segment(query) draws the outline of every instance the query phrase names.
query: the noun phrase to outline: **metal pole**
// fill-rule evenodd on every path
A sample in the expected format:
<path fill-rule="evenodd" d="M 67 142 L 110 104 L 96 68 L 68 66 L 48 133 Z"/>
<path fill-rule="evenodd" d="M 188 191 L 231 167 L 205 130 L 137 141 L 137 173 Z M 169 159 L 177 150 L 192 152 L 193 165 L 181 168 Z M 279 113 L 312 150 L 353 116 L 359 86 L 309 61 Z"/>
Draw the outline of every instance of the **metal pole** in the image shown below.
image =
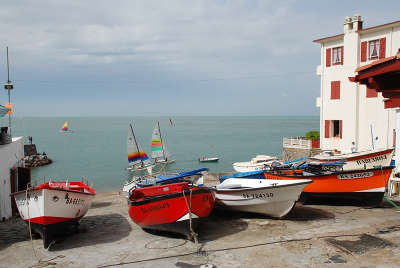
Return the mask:
<path fill-rule="evenodd" d="M 157 124 L 158 126 L 158 130 L 160 135 L 160 139 L 161 141 L 163 154 L 164 160 L 167 160 L 165 154 L 163 143 L 160 129 L 159 122 L 158 120 Z"/>
<path fill-rule="evenodd" d="M 8 78 L 7 82 L 9 85 L 11 81 L 10 81 L 9 64 L 8 47 L 8 46 L 6 47 L 7 53 L 7 62 Z M 9 113 L 9 133 L 11 136 L 11 113 Z M 10 89 L 8 89 L 8 103 L 11 104 L 10 97 Z"/>

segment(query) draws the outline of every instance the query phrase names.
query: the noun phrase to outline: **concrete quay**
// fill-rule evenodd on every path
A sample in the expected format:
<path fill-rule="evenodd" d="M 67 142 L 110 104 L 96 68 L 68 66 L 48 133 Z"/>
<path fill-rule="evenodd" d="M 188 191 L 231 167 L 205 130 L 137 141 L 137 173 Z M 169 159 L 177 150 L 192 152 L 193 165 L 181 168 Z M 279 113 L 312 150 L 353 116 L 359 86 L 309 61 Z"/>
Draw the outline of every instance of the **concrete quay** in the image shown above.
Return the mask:
<path fill-rule="evenodd" d="M 197 230 L 199 237 L 198 245 L 181 237 L 171 235 L 147 233 L 130 220 L 126 199 L 117 192 L 97 194 L 89 213 L 81 220 L 80 233 L 67 235 L 52 245 L 49 251 L 43 249 L 42 239 L 29 239 L 27 227 L 19 217 L 0 223 L 0 267 L 70 267 L 200 267 L 207 264 L 217 267 L 337 267 L 399 267 L 400 259 L 400 213 L 387 204 L 377 208 L 371 208 L 352 206 L 304 205 L 298 203 L 292 212 L 284 219 L 274 219 L 254 214 L 215 210 L 209 218 L 201 224 Z"/>

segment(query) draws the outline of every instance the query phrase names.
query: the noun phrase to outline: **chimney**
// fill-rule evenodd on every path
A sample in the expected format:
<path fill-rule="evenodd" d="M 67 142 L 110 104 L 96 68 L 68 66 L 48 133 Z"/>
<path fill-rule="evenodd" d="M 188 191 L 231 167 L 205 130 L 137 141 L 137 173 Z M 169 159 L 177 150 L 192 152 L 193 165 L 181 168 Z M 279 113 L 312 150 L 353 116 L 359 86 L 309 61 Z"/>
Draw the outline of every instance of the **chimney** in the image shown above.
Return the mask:
<path fill-rule="evenodd" d="M 351 32 L 353 29 L 353 25 L 351 17 L 347 16 L 345 19 L 344 24 L 344 32 L 345 34 Z"/>
<path fill-rule="evenodd" d="M 360 15 L 359 14 L 355 14 L 353 17 L 353 29 L 356 31 L 362 30 L 363 22 Z"/>

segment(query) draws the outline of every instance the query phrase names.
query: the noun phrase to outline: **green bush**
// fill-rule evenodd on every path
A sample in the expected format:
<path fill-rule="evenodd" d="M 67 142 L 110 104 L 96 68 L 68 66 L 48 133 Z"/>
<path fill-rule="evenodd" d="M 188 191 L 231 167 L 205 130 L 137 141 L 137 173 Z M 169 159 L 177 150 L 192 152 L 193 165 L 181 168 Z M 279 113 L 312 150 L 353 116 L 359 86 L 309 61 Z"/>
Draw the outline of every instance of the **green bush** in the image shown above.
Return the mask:
<path fill-rule="evenodd" d="M 310 131 L 306 133 L 306 139 L 317 140 L 321 139 L 320 138 L 320 132 L 318 131 Z"/>

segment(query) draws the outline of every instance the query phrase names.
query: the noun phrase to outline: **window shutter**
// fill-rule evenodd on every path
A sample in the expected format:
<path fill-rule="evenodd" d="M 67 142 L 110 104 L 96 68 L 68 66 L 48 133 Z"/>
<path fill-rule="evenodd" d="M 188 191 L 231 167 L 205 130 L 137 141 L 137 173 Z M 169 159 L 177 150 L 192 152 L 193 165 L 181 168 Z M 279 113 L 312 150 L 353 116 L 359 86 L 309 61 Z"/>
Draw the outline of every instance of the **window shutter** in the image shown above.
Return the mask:
<path fill-rule="evenodd" d="M 367 58 L 367 42 L 365 41 L 366 42 L 362 42 L 361 45 L 361 62 L 365 62 Z"/>
<path fill-rule="evenodd" d="M 331 48 L 327 48 L 329 49 L 326 49 L 326 67 L 330 67 L 331 65 Z"/>
<path fill-rule="evenodd" d="M 385 58 L 386 44 L 386 38 L 382 38 L 380 39 L 379 52 L 379 59 Z"/>
<path fill-rule="evenodd" d="M 341 49 L 341 65 L 345 64 L 344 63 L 344 46 L 342 46 Z"/>
<path fill-rule="evenodd" d="M 325 138 L 329 138 L 330 126 L 330 120 L 325 120 Z"/>
<path fill-rule="evenodd" d="M 340 81 L 331 81 L 331 99 L 340 99 Z"/>
<path fill-rule="evenodd" d="M 340 130 L 340 137 L 342 140 L 342 121 L 341 119 L 339 124 Z"/>

